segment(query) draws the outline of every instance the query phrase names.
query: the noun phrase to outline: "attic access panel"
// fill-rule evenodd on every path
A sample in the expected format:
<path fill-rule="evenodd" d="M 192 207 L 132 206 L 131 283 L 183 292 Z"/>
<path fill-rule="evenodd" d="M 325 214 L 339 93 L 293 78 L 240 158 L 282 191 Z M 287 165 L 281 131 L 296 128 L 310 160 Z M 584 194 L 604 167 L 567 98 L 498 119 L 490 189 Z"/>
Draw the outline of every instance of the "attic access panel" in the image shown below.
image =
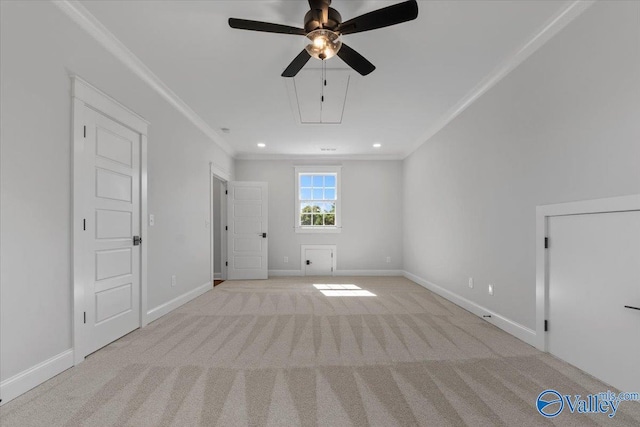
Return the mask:
<path fill-rule="evenodd" d="M 350 69 L 327 69 L 323 80 L 323 69 L 303 69 L 292 79 L 292 106 L 294 115 L 301 124 L 341 124 L 343 117 L 350 80 Z"/>

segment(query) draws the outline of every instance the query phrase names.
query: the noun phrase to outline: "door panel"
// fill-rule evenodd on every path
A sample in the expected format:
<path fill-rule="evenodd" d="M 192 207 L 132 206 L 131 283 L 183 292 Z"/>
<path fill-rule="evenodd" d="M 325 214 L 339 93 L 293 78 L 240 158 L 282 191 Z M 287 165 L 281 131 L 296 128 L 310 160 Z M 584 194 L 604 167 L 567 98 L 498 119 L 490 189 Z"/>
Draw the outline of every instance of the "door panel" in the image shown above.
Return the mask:
<path fill-rule="evenodd" d="M 329 276 L 333 275 L 333 249 L 305 249 L 304 253 L 305 255 L 305 276 Z"/>
<path fill-rule="evenodd" d="M 227 190 L 228 194 L 228 254 L 229 262 L 227 276 L 229 280 L 256 279 L 266 279 L 268 275 L 268 240 L 267 236 L 268 220 L 268 190 L 267 183 L 257 182 L 229 182 Z"/>
<path fill-rule="evenodd" d="M 583 215 L 558 216 L 548 218 L 549 247 L 548 251 L 549 297 L 549 320 L 548 351 L 609 384 L 624 391 L 640 389 L 640 370 L 636 364 L 640 355 L 640 311 L 624 308 L 625 305 L 640 306 L 640 211 L 630 211 Z"/>
<path fill-rule="evenodd" d="M 99 239 L 127 238 L 132 235 L 132 216 L 131 212 L 114 211 L 110 210 L 96 209 L 96 238 Z"/>
<path fill-rule="evenodd" d="M 84 116 L 87 128 L 84 151 L 84 165 L 88 179 L 86 186 L 86 199 L 89 210 L 86 220 L 86 242 L 87 252 L 84 269 L 87 273 L 85 294 L 86 300 L 86 323 L 88 343 L 84 353 L 88 354 L 106 345 L 140 326 L 140 246 L 132 246 L 133 235 L 140 235 L 140 135 L 92 109 L 86 108 Z"/>

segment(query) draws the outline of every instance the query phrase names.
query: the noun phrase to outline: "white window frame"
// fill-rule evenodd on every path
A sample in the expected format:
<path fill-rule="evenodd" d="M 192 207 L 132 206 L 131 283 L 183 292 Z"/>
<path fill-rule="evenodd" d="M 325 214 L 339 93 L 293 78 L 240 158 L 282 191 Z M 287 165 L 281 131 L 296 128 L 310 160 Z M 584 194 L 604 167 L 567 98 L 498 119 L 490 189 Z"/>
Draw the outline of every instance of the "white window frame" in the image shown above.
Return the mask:
<path fill-rule="evenodd" d="M 342 186 L 341 177 L 341 166 L 296 166 L 294 176 L 295 182 L 294 215 L 294 228 L 296 233 L 340 233 L 342 228 L 341 217 L 341 190 Z M 302 226 L 300 220 L 300 174 L 336 174 L 336 201 L 335 226 Z"/>

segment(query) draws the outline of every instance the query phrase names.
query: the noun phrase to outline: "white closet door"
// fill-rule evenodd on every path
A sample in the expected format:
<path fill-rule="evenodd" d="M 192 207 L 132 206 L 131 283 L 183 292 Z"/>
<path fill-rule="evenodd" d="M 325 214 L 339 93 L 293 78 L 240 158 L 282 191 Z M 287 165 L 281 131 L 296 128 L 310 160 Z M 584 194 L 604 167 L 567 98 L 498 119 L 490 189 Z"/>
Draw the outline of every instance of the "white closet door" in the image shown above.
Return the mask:
<path fill-rule="evenodd" d="M 228 197 L 228 265 L 227 276 L 229 280 L 268 279 L 268 187 L 266 182 L 229 182 L 227 187 Z"/>
<path fill-rule="evenodd" d="M 625 307 L 640 307 L 640 211 L 560 216 L 550 217 L 548 221 L 549 243 L 549 352 L 623 391 L 640 391 L 640 370 L 637 365 L 640 358 L 640 310 Z"/>

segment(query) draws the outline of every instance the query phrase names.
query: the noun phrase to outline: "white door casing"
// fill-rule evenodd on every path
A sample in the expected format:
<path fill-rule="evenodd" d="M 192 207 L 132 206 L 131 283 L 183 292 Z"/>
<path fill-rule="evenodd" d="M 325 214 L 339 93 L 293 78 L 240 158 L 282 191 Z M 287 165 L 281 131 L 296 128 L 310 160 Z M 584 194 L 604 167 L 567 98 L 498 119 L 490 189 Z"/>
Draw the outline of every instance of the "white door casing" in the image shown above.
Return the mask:
<path fill-rule="evenodd" d="M 228 225 L 227 240 L 228 247 L 227 254 L 228 259 L 227 276 L 228 280 L 251 280 L 268 278 L 268 186 L 266 182 L 236 182 L 230 181 L 227 186 L 227 206 L 228 210 L 227 221 Z"/>
<path fill-rule="evenodd" d="M 637 365 L 640 354 L 640 311 L 625 306 L 640 308 L 640 211 L 627 211 L 577 215 L 553 216 L 548 218 L 547 231 L 549 240 L 548 257 L 548 348 L 549 352 L 623 391 L 634 391 L 640 388 L 640 370 Z"/>
<path fill-rule="evenodd" d="M 336 262 L 336 245 L 301 245 L 301 269 L 305 276 L 333 276 L 334 274 Z"/>
<path fill-rule="evenodd" d="M 74 152 L 73 175 L 74 290 L 73 331 L 74 363 L 80 363 L 85 356 L 146 323 L 146 273 L 147 253 L 144 244 L 146 233 L 146 221 L 141 220 L 146 214 L 147 177 L 146 172 L 146 135 L 148 123 L 143 119 L 78 77 L 72 77 L 73 91 L 73 144 Z M 133 236 L 143 236 L 143 245 L 133 245 Z"/>

